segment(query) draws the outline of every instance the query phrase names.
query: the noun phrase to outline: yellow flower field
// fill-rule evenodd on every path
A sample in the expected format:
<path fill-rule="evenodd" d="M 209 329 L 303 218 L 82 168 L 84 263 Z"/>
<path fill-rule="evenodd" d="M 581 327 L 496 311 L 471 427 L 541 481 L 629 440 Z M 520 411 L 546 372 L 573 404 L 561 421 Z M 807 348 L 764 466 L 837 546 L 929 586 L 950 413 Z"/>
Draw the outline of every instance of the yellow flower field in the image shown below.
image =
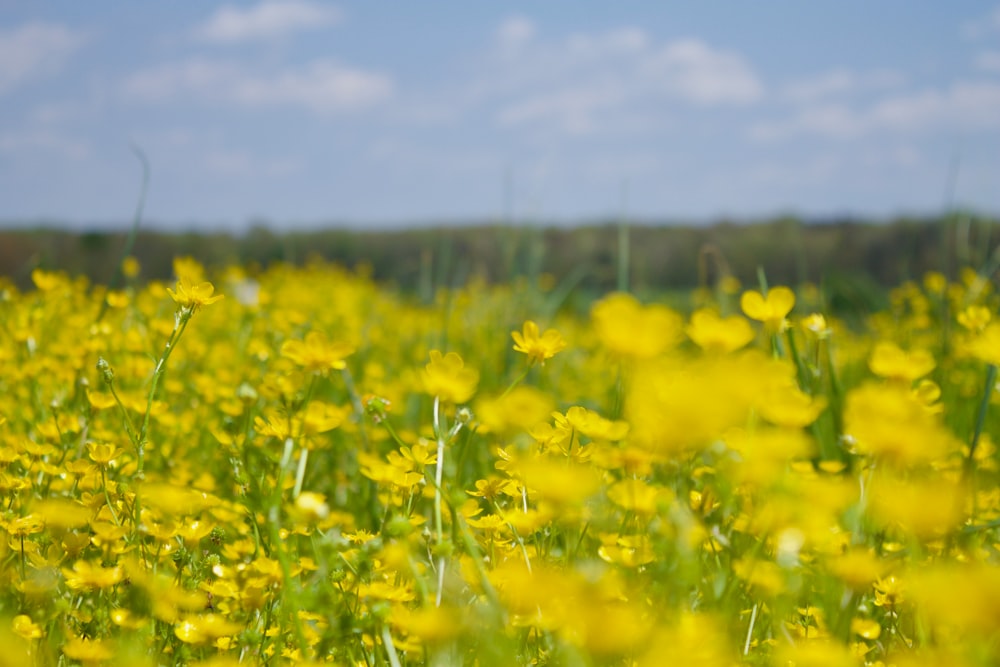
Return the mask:
<path fill-rule="evenodd" d="M 1000 355 L 999 299 L 989 282 L 968 270 L 954 283 L 935 273 L 891 291 L 891 307 L 852 330 L 824 309 L 816 289 L 779 286 L 696 292 L 685 312 L 624 293 L 608 294 L 580 316 L 560 307 L 556 293 L 528 283 L 441 290 L 430 305 L 332 265 L 236 269 L 210 275 L 192 259 L 177 259 L 171 284 L 138 282 L 140 267 L 129 259 L 126 288 L 114 291 L 58 272 L 36 270 L 30 292 L 0 281 L 0 646 L 1 665 L 739 665 L 992 665 L 1000 663 L 1000 503 L 994 387 Z"/>

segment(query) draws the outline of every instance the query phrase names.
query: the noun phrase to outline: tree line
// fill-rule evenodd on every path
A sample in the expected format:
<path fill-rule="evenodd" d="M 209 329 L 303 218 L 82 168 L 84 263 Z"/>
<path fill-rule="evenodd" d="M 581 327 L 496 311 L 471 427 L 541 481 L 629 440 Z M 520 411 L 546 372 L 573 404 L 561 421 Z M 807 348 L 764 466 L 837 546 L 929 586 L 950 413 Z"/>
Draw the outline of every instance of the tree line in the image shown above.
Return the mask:
<path fill-rule="evenodd" d="M 281 231 L 257 225 L 245 233 L 139 231 L 131 252 L 141 263 L 143 279 L 171 279 L 173 257 L 189 255 L 212 269 L 235 263 L 250 267 L 266 267 L 278 261 L 298 264 L 318 258 L 350 268 L 364 266 L 375 280 L 417 293 L 478 279 L 493 283 L 545 275 L 553 282 L 572 281 L 581 291 L 602 292 L 626 285 L 634 291 L 678 290 L 714 284 L 721 276 L 731 275 L 745 284 L 756 284 L 761 268 L 771 283 L 841 285 L 841 290 L 861 286 L 891 286 L 936 270 L 952 276 L 964 264 L 976 268 L 987 265 L 1000 238 L 996 219 L 964 212 L 933 218 L 899 218 L 889 221 L 832 220 L 807 222 L 792 216 L 752 223 L 721 222 L 706 226 L 606 222 L 573 227 L 514 224 L 499 224 L 372 231 L 336 228 L 301 231 Z M 30 286 L 30 273 L 36 266 L 83 275 L 96 282 L 109 282 L 124 249 L 128 233 L 104 231 L 72 232 L 52 227 L 0 229 L 0 273 L 22 288 Z"/>

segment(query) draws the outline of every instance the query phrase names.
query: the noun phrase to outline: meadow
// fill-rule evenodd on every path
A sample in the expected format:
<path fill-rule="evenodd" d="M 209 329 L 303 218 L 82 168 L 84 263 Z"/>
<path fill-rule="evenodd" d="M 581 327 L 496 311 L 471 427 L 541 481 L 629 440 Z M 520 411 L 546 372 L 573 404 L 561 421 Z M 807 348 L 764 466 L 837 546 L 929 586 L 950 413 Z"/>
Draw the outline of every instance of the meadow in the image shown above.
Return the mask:
<path fill-rule="evenodd" d="M 494 283 L 477 280 L 416 296 L 328 262 L 208 270 L 190 257 L 175 258 L 170 280 L 148 279 L 134 256 L 120 263 L 124 279 L 115 289 L 64 272 L 35 268 L 28 288 L 0 280 L 0 531 L 0 665 L 676 665 L 992 665 L 1000 662 L 1000 503 L 996 369 L 1000 359 L 999 298 L 989 277 L 967 268 L 950 277 L 932 271 L 890 289 L 881 310 L 844 322 L 815 284 L 769 284 L 766 265 L 751 285 L 724 274 L 668 304 L 624 291 L 606 292 L 584 308 L 566 308 L 561 283 L 546 274 Z"/>

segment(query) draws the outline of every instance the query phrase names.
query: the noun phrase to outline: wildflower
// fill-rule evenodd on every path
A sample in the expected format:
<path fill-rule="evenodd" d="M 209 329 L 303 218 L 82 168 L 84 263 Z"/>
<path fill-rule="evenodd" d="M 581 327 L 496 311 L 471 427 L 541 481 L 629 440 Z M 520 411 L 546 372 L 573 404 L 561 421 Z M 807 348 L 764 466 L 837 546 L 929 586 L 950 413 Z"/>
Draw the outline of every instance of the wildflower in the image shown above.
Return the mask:
<path fill-rule="evenodd" d="M 856 591 L 866 590 L 875 581 L 881 578 L 885 572 L 886 566 L 871 550 L 860 548 L 854 548 L 831 558 L 827 565 L 827 569 L 833 574 L 842 580 L 851 588 Z"/>
<path fill-rule="evenodd" d="M 652 486 L 639 479 L 627 479 L 616 483 L 609 487 L 607 493 L 608 499 L 620 507 L 638 514 L 651 515 L 657 511 L 660 505 L 670 501 L 673 497 L 671 492 L 667 489 Z"/>
<path fill-rule="evenodd" d="M 740 559 L 733 563 L 733 571 L 758 593 L 767 596 L 775 596 L 785 591 L 785 582 L 779 566 L 775 562 L 747 557 Z"/>
<path fill-rule="evenodd" d="M 58 272 L 52 272 L 46 271 L 40 268 L 35 268 L 31 274 L 31 278 L 37 289 L 43 292 L 52 291 L 68 283 L 68 279 L 65 274 Z"/>
<path fill-rule="evenodd" d="M 905 586 L 903 580 L 895 575 L 890 575 L 879 579 L 875 582 L 873 586 L 875 594 L 874 605 L 881 607 L 887 607 L 891 609 L 896 607 L 905 600 Z"/>
<path fill-rule="evenodd" d="M 967 351 L 975 358 L 986 363 L 996 365 L 1000 365 L 1000 322 L 993 322 L 986 325 L 972 341 L 967 344 Z"/>
<path fill-rule="evenodd" d="M 869 513 L 876 522 L 885 527 L 898 529 L 922 539 L 930 539 L 945 534 L 959 525 L 964 516 L 964 495 L 968 492 L 956 484 L 945 480 L 905 478 L 887 475 L 875 478 L 872 483 Z"/>
<path fill-rule="evenodd" d="M 960 444 L 927 406 L 906 387 L 866 383 L 848 393 L 844 414 L 844 431 L 852 438 L 855 451 L 872 456 L 887 462 L 902 465 L 938 460 L 949 453 L 960 449 Z"/>
<path fill-rule="evenodd" d="M 111 659 L 115 652 L 109 643 L 105 640 L 75 637 L 63 645 L 62 650 L 63 654 L 72 660 L 76 660 L 87 664 L 104 662 Z"/>
<path fill-rule="evenodd" d="M 824 339 L 829 337 L 832 332 L 825 317 L 820 313 L 813 313 L 802 318 L 800 321 L 802 328 L 807 332 L 818 339 Z"/>
<path fill-rule="evenodd" d="M 199 283 L 203 281 L 205 270 L 201 263 L 189 256 L 181 256 L 173 258 L 172 266 L 175 276 L 180 280 L 184 280 L 193 283 Z"/>
<path fill-rule="evenodd" d="M 658 667 L 662 665 L 698 665 L 704 667 L 727 667 L 733 664 L 733 650 L 722 622 L 704 613 L 684 612 L 673 624 L 657 629 L 638 663 L 639 667 Z"/>
<path fill-rule="evenodd" d="M 191 644 L 202 644 L 235 634 L 242 629 L 241 625 L 226 620 L 223 616 L 213 613 L 209 613 L 199 616 L 188 616 L 174 626 L 174 635 L 183 642 Z"/>
<path fill-rule="evenodd" d="M 689 338 L 706 352 L 727 353 L 740 349 L 754 339 L 754 333 L 749 323 L 744 319 L 738 316 L 721 317 L 712 309 L 701 309 L 696 311 L 691 315 L 690 322 L 685 331 Z"/>
<path fill-rule="evenodd" d="M 518 472 L 525 485 L 541 497 L 558 505 L 572 505 L 581 503 L 596 492 L 601 484 L 599 474 L 593 467 L 554 459 L 543 457 L 525 461 L 518 466 Z"/>
<path fill-rule="evenodd" d="M 42 638 L 43 632 L 40 626 L 33 622 L 30 616 L 22 614 L 13 618 L 12 623 L 12 628 L 15 633 L 25 639 L 32 640 Z"/>
<path fill-rule="evenodd" d="M 121 269 L 124 276 L 131 279 L 137 277 L 141 269 L 141 265 L 137 258 L 131 255 L 124 257 L 121 263 Z"/>
<path fill-rule="evenodd" d="M 926 375 L 934 369 L 935 363 L 933 356 L 927 350 L 919 349 L 906 352 L 890 341 L 879 341 L 873 350 L 869 362 L 869 366 L 873 373 L 881 377 L 910 382 Z"/>
<path fill-rule="evenodd" d="M 789 386 L 775 389 L 766 393 L 758 408 L 763 417 L 770 422 L 777 425 L 795 428 L 803 428 L 814 422 L 826 407 L 826 400 L 822 397 L 809 396 L 793 386 Z"/>
<path fill-rule="evenodd" d="M 313 401 L 307 407 L 302 417 L 304 433 L 312 435 L 322 433 L 332 430 L 340 426 L 350 413 L 350 409 L 341 407 L 318 401 Z"/>
<path fill-rule="evenodd" d="M 855 617 L 851 623 L 851 629 L 853 633 L 864 639 L 874 641 L 881 635 L 881 625 L 876 621 L 872 619 L 866 619 L 859 617 Z"/>
<path fill-rule="evenodd" d="M 26 516 L 17 518 L 4 523 L 5 528 L 13 537 L 25 537 L 29 535 L 40 533 L 45 529 L 45 523 L 43 517 L 35 514 L 30 514 Z"/>
<path fill-rule="evenodd" d="M 773 287 L 768 291 L 766 297 L 759 291 L 746 291 L 741 298 L 741 307 L 744 313 L 752 319 L 762 322 L 770 333 L 784 331 L 787 325 L 786 318 L 795 305 L 795 296 L 791 289 L 783 286 Z"/>
<path fill-rule="evenodd" d="M 483 498 L 490 502 L 495 502 L 500 496 L 508 491 L 509 487 L 513 484 L 513 480 L 492 476 L 486 479 L 480 479 L 475 482 L 476 491 L 466 491 L 467 494 L 474 496 Z"/>
<path fill-rule="evenodd" d="M 115 459 L 123 454 L 124 450 L 108 443 L 91 442 L 87 444 L 89 458 L 100 468 L 107 468 Z"/>
<path fill-rule="evenodd" d="M 957 314 L 957 320 L 960 325 L 966 329 L 974 333 L 980 333 L 990 323 L 992 316 L 990 309 L 985 306 L 977 305 L 970 305 Z"/>
<path fill-rule="evenodd" d="M 942 273 L 935 271 L 925 273 L 923 280 L 924 287 L 930 294 L 943 294 L 948 284 L 947 278 Z"/>
<path fill-rule="evenodd" d="M 463 621 L 462 616 L 455 608 L 430 606 L 414 610 L 402 608 L 392 616 L 392 622 L 407 632 L 410 637 L 418 638 L 423 642 L 430 645 L 438 644 L 454 638 L 463 631 Z"/>
<path fill-rule="evenodd" d="M 466 368 L 462 359 L 457 353 L 450 352 L 444 356 L 439 350 L 431 350 L 430 355 L 430 362 L 426 365 L 422 375 L 425 390 L 428 394 L 438 397 L 443 401 L 453 403 L 463 403 L 469 400 L 475 392 L 479 379 L 479 373 L 473 369 Z"/>
<path fill-rule="evenodd" d="M 996 620 L 1000 615 L 1000 570 L 996 566 L 979 563 L 965 563 L 960 566 L 953 564 L 940 564 L 913 572 L 907 579 L 907 594 L 937 626 L 955 629 L 964 634 L 974 633 L 995 642 L 997 630 Z"/>
<path fill-rule="evenodd" d="M 209 305 L 223 299 L 223 295 L 213 295 L 214 287 L 210 282 L 204 282 L 193 284 L 182 277 L 176 284 L 177 292 L 167 287 L 167 291 L 173 300 L 182 307 L 192 312 L 205 305 Z"/>
<path fill-rule="evenodd" d="M 538 325 L 534 322 L 529 320 L 524 323 L 522 332 L 514 331 L 511 335 L 515 343 L 513 350 L 526 354 L 530 364 L 543 363 L 567 347 L 566 343 L 559 332 L 554 329 L 549 329 L 540 335 Z"/>
<path fill-rule="evenodd" d="M 308 372 L 313 373 L 326 374 L 332 370 L 341 370 L 346 368 L 346 357 L 354 353 L 354 348 L 351 344 L 341 341 L 328 341 L 325 335 L 319 331 L 310 331 L 303 341 L 295 340 L 289 340 L 284 342 L 281 347 L 281 356 L 290 360 Z"/>
<path fill-rule="evenodd" d="M 627 358 L 646 359 L 657 356 L 678 342 L 681 336 L 682 320 L 678 314 L 663 305 L 642 306 L 631 294 L 615 293 L 601 300 L 593 306 L 591 314 L 595 330 L 600 340 L 611 353 Z"/>
<path fill-rule="evenodd" d="M 98 590 L 112 587 L 121 581 L 123 577 L 122 569 L 118 566 L 107 568 L 91 562 L 78 560 L 73 565 L 72 569 L 62 569 L 63 573 L 66 579 L 66 583 L 69 588 L 74 590 L 85 589 Z"/>
<path fill-rule="evenodd" d="M 626 568 L 632 569 L 654 562 L 656 557 L 650 538 L 646 535 L 613 535 L 602 539 L 603 544 L 598 548 L 598 556 L 604 561 L 622 566 Z"/>
<path fill-rule="evenodd" d="M 324 519 L 329 515 L 330 509 L 323 494 L 312 492 L 303 492 L 295 499 L 295 506 L 297 511 L 306 518 L 312 521 L 316 521 Z"/>

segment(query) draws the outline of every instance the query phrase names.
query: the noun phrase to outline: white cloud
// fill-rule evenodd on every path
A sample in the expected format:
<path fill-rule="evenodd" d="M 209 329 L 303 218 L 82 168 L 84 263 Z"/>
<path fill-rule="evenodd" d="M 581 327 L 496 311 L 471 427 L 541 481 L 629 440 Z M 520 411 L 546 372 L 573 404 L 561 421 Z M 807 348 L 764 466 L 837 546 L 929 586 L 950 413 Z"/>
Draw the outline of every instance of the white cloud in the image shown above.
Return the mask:
<path fill-rule="evenodd" d="M 272 177 L 285 176 L 293 173 L 300 169 L 301 165 L 297 160 L 289 158 L 264 159 L 242 150 L 211 150 L 204 155 L 201 162 L 209 171 L 222 176 L 233 177 L 265 176 Z"/>
<path fill-rule="evenodd" d="M 26 24 L 13 29 L 0 31 L 0 94 L 32 79 L 53 74 L 59 71 L 72 54 L 84 43 L 85 39 L 83 35 L 61 25 L 35 22 Z"/>
<path fill-rule="evenodd" d="M 932 89 L 887 97 L 864 109 L 855 109 L 843 104 L 826 103 L 807 107 L 784 121 L 761 123 L 751 128 L 750 137 L 759 140 L 777 140 L 805 134 L 816 134 L 836 138 L 858 137 L 873 132 L 914 132 L 936 127 L 943 127 L 956 131 L 1000 128 L 1000 114 L 995 113 L 1000 107 L 1000 83 L 988 82 L 959 82 L 944 90 Z"/>
<path fill-rule="evenodd" d="M 340 20 L 340 12 L 331 6 L 304 0 L 267 0 L 248 8 L 225 4 L 195 30 L 195 36 L 205 41 L 219 43 L 232 43 L 256 40 L 266 40 L 284 37 L 296 31 L 319 28 L 331 25 Z"/>
<path fill-rule="evenodd" d="M 150 102 L 164 102 L 181 97 L 193 98 L 199 101 L 249 107 L 289 106 L 302 108 L 319 113 L 347 112 L 370 107 L 388 99 L 393 94 L 393 81 L 386 75 L 348 67 L 331 60 L 318 60 L 301 66 L 263 72 L 232 62 L 198 59 L 192 59 L 185 62 L 164 65 L 135 73 L 126 80 L 123 87 L 125 95 L 134 100 Z"/>
<path fill-rule="evenodd" d="M 560 39 L 544 39 L 526 19 L 509 19 L 498 28 L 497 49 L 492 60 L 484 64 L 464 104 L 488 105 L 495 109 L 496 122 L 507 127 L 536 124 L 551 130 L 575 134 L 622 128 L 643 108 L 662 108 L 666 104 L 684 104 L 702 107 L 753 103 L 762 97 L 763 87 L 749 63 L 738 53 L 717 49 L 695 38 L 657 44 L 640 28 L 626 27 L 595 33 L 579 33 Z"/>
<path fill-rule="evenodd" d="M 516 52 L 534 37 L 537 31 L 535 24 L 529 19 L 522 16 L 514 16 L 503 21 L 496 31 L 496 38 L 498 45 L 502 52 L 511 53 Z"/>
<path fill-rule="evenodd" d="M 596 122 L 595 114 L 604 110 L 613 109 L 621 104 L 624 92 L 611 81 L 599 82 L 594 82 L 586 86 L 557 90 L 550 93 L 540 93 L 521 101 L 510 104 L 500 111 L 497 117 L 502 125 L 517 125 L 534 121 L 557 121 L 565 131 L 574 134 L 583 134 L 592 131 Z"/>
<path fill-rule="evenodd" d="M 963 32 L 966 37 L 973 39 L 987 38 L 991 35 L 1000 33 L 1000 5 L 988 14 L 978 19 L 966 23 L 963 27 Z"/>
<path fill-rule="evenodd" d="M 762 96 L 763 88 L 749 65 L 739 54 L 713 48 L 698 39 L 685 39 L 668 44 L 658 52 L 640 62 L 640 66 L 646 77 L 662 86 L 663 90 L 685 101 L 706 105 L 723 104 L 742 104 L 756 101 Z"/>
<path fill-rule="evenodd" d="M 91 153 L 91 147 L 86 141 L 70 138 L 45 130 L 32 130 L 0 134 L 0 153 L 4 153 L 16 155 L 22 153 L 35 155 L 41 151 L 74 160 L 82 160 L 88 158 Z"/>
<path fill-rule="evenodd" d="M 814 102 L 824 98 L 840 96 L 863 91 L 878 90 L 899 86 L 904 82 L 904 78 L 900 73 L 889 70 L 880 70 L 864 73 L 857 73 L 845 68 L 837 68 L 810 78 L 791 82 L 783 87 L 780 92 L 781 98 L 797 103 L 805 103 Z"/>
<path fill-rule="evenodd" d="M 993 72 L 1000 72 L 1000 51 L 985 51 L 977 55 L 975 62 L 976 67 L 983 70 Z"/>

